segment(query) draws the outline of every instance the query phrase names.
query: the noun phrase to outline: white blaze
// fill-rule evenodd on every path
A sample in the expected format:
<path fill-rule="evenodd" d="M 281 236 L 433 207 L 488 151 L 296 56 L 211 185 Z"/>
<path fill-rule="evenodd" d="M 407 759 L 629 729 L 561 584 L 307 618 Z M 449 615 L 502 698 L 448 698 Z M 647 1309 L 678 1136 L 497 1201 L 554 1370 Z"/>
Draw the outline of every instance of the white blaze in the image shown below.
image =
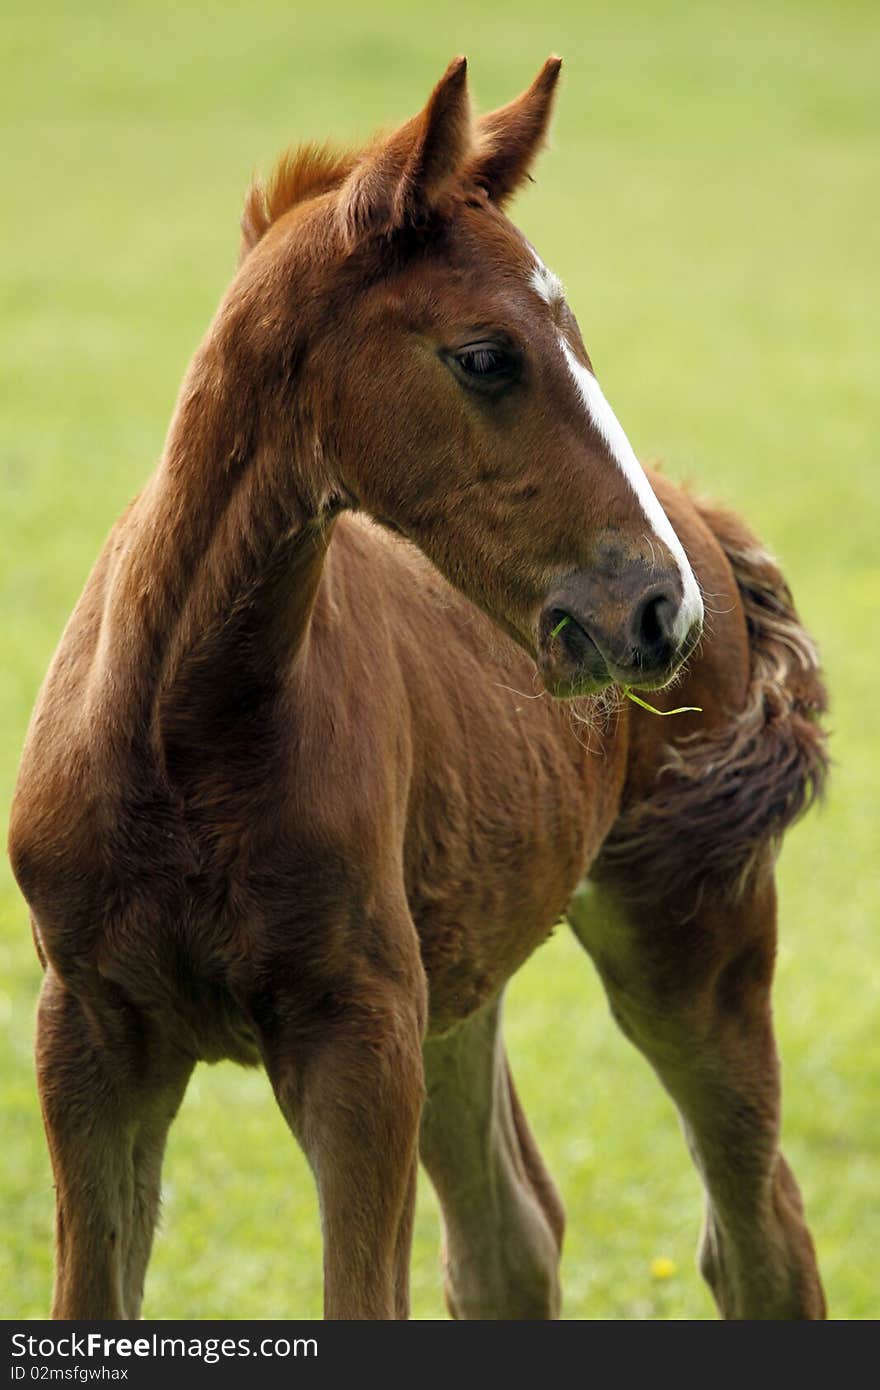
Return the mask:
<path fill-rule="evenodd" d="M 561 334 L 560 342 L 564 356 L 590 420 L 601 436 L 639 501 L 644 514 L 654 532 L 665 544 L 676 560 L 682 581 L 683 599 L 673 631 L 677 640 L 682 641 L 696 621 L 703 619 L 703 605 L 698 585 L 684 550 L 652 488 L 625 433 L 594 375 L 579 361 Z"/>
<path fill-rule="evenodd" d="M 562 283 L 556 275 L 534 254 L 535 265 L 530 278 L 530 283 L 533 289 L 549 304 L 565 298 L 565 292 Z"/>
<path fill-rule="evenodd" d="M 625 433 L 593 374 L 579 362 L 561 333 L 560 344 L 568 366 L 589 419 L 602 437 L 615 461 L 630 485 L 654 534 L 665 543 L 678 565 L 682 582 L 683 598 L 673 631 L 675 638 L 681 642 L 695 623 L 703 619 L 703 604 L 698 585 L 684 550 L 652 488 Z M 527 243 L 533 259 L 533 267 L 529 282 L 532 289 L 549 305 L 565 300 L 565 292 L 561 281 L 543 262 L 531 245 Z"/>

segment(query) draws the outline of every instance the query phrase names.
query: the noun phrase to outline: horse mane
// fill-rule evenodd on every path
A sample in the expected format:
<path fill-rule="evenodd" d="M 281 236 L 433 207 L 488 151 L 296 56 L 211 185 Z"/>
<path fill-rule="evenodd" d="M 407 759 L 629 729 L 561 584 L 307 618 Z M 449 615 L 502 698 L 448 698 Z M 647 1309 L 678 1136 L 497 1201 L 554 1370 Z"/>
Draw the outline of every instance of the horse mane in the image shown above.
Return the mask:
<path fill-rule="evenodd" d="M 340 186 L 355 166 L 361 155 L 357 152 L 335 149 L 332 145 L 310 142 L 287 150 L 280 156 L 267 180 L 255 178 L 247 192 L 241 220 L 242 236 L 239 263 L 243 262 L 273 223 L 295 206 Z"/>

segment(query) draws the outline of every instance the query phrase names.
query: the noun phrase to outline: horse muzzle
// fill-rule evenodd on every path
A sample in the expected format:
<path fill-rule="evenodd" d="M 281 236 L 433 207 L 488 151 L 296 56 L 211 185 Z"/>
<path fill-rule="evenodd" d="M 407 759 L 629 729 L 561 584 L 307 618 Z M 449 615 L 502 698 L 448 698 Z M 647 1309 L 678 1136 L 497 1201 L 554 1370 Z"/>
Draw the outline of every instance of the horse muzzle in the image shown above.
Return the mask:
<path fill-rule="evenodd" d="M 588 574 L 572 576 L 550 594 L 539 616 L 537 637 L 538 663 L 546 688 L 554 697 L 565 698 L 593 693 L 612 683 L 653 691 L 667 685 L 698 644 L 702 630 L 702 604 L 696 607 L 685 599 L 677 570 L 664 575 L 631 574 L 610 578 Z"/>

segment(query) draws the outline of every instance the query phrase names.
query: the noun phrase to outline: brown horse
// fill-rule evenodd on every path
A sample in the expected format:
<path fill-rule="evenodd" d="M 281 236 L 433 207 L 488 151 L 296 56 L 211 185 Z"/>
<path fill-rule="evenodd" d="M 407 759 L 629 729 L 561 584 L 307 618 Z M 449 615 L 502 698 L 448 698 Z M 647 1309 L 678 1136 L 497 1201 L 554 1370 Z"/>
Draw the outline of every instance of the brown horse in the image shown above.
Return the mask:
<path fill-rule="evenodd" d="M 499 1029 L 503 986 L 564 912 L 600 971 L 615 1019 L 650 1061 L 677 1104 L 708 1197 L 701 1266 L 725 1317 L 822 1317 L 825 1305 L 798 1188 L 778 1148 L 779 1080 L 769 1004 L 775 945 L 774 853 L 780 834 L 820 786 L 825 766 L 818 664 L 777 568 L 740 522 L 643 473 L 598 384 L 561 285 L 502 211 L 544 140 L 560 63 L 552 58 L 519 100 L 472 123 L 463 58 L 452 63 L 419 116 L 357 154 L 300 148 L 247 197 L 241 266 L 186 376 L 159 468 L 114 528 L 64 634 L 32 717 L 13 811 L 10 850 L 46 973 L 38 1015 L 37 1073 L 57 1192 L 56 1318 L 137 1317 L 157 1212 L 165 1136 L 198 1059 L 261 1063 L 315 1174 L 322 1214 L 328 1318 L 405 1317 L 418 1152 L 443 1204 L 448 1305 L 456 1317 L 530 1318 L 556 1314 L 563 1210 L 518 1102 Z M 667 722 L 621 699 L 619 686 L 654 691 L 653 702 L 702 707 Z M 714 596 L 704 632 L 702 593 Z"/>

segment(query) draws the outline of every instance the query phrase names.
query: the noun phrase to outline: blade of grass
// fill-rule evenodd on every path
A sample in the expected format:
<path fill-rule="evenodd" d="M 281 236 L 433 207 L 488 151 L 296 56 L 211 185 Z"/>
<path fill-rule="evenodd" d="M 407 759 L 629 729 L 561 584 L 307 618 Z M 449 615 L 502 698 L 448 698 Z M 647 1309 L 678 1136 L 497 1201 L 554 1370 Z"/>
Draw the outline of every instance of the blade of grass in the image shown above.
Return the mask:
<path fill-rule="evenodd" d="M 661 717 L 666 717 L 687 712 L 702 712 L 702 707 L 685 706 L 665 711 L 656 708 L 633 693 L 630 687 L 624 685 L 623 694 L 635 704 L 648 711 Z"/>

